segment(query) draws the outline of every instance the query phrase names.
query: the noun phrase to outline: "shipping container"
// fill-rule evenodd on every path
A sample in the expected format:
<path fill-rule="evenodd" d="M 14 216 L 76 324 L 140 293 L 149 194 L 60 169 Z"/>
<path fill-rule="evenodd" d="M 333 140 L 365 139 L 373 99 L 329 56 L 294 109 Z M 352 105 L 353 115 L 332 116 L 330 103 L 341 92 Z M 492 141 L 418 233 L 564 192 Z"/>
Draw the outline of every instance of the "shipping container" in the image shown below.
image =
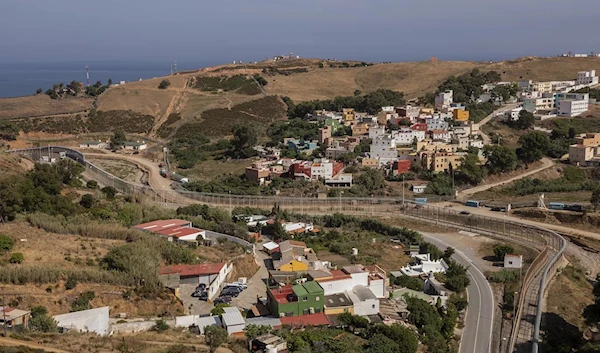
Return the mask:
<path fill-rule="evenodd" d="M 578 204 L 569 204 L 571 205 L 566 205 L 564 209 L 569 211 L 582 212 L 584 211 L 584 209 L 582 205 Z"/>
<path fill-rule="evenodd" d="M 556 210 L 563 210 L 565 209 L 565 205 L 564 203 L 552 202 L 550 203 L 549 204 L 549 209 Z"/>
<path fill-rule="evenodd" d="M 473 207 L 478 208 L 480 205 L 480 201 L 478 201 L 468 200 L 465 205 L 469 207 Z"/>

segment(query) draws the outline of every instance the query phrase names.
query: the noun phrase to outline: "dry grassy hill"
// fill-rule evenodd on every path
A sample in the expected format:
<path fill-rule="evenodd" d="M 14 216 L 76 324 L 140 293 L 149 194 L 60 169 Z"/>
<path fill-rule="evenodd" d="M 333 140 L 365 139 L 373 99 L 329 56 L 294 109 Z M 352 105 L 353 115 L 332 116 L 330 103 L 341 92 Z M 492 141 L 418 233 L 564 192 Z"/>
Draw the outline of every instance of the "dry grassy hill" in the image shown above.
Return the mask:
<path fill-rule="evenodd" d="M 106 129 L 129 128 L 127 121 L 134 113 L 154 117 L 153 127 L 147 132 L 152 136 L 171 137 L 178 128 L 189 123 L 208 120 L 204 113 L 222 109 L 232 110 L 235 106 L 262 98 L 263 94 L 246 78 L 257 72 L 269 82 L 265 87 L 266 94 L 288 96 L 295 101 L 332 98 L 336 96 L 352 95 L 358 90 L 364 94 L 379 88 L 385 88 L 404 92 L 409 99 L 433 91 L 450 75 L 459 75 L 475 68 L 486 71 L 495 70 L 501 74 L 503 80 L 514 81 L 522 79 L 543 80 L 560 80 L 573 79 L 578 71 L 594 69 L 600 71 L 600 58 L 522 58 L 498 63 L 454 62 L 415 62 L 380 64 L 362 66 L 357 62 L 324 61 L 317 59 L 304 59 L 243 65 L 224 65 L 182 73 L 167 78 L 172 85 L 164 90 L 158 89 L 159 82 L 165 78 L 156 78 L 110 88 L 96 100 L 83 98 L 72 98 L 53 100 L 44 95 L 15 98 L 0 99 L 0 118 L 17 119 L 29 118 L 40 119 L 36 122 L 28 121 L 26 127 L 32 131 L 45 131 L 50 133 L 69 132 L 60 127 L 86 124 L 87 112 L 94 104 L 98 111 L 115 111 L 115 115 L 121 114 L 124 127 L 117 125 Z M 225 80 L 232 77 L 242 78 L 241 86 L 225 81 L 221 88 L 207 89 L 206 81 Z M 167 123 L 174 112 L 182 116 L 175 124 Z M 43 129 L 38 127 L 49 124 L 59 128 Z M 167 135 L 161 127 L 165 123 L 169 126 Z M 209 131 L 207 135 L 215 136 L 220 134 Z M 80 132 L 86 129 L 74 129 Z M 236 121 L 243 121 L 241 116 Z"/>

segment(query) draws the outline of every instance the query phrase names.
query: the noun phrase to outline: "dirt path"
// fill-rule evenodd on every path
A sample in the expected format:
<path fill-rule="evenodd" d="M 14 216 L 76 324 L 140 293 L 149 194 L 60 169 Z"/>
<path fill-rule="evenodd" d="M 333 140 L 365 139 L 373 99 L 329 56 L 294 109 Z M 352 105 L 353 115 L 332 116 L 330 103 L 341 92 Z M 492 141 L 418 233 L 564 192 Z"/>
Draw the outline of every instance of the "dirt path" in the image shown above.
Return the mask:
<path fill-rule="evenodd" d="M 513 103 L 515 104 L 510 104 L 503 106 L 498 109 L 495 110 L 490 114 L 482 120 L 480 121 L 479 126 L 480 135 L 481 135 L 484 145 L 487 145 L 491 143 L 491 138 L 480 129 L 495 117 L 496 117 L 498 113 L 502 113 L 515 108 L 521 104 L 519 103 Z"/>
<path fill-rule="evenodd" d="M 143 343 L 154 345 L 165 345 L 169 346 L 176 345 L 182 345 L 188 347 L 200 348 L 203 349 L 208 350 L 210 349 L 208 345 L 203 344 L 181 343 L 170 342 L 150 341 L 140 341 Z M 224 347 L 220 347 L 215 351 L 218 353 L 233 353 L 233 351 L 228 348 Z"/>
<path fill-rule="evenodd" d="M 18 340 L 10 338 L 4 337 L 0 337 L 0 346 L 24 346 L 35 349 L 42 349 L 49 352 L 62 353 L 71 353 L 70 351 L 54 348 L 27 341 Z"/>
<path fill-rule="evenodd" d="M 460 191 L 457 195 L 457 200 L 463 200 L 467 197 L 476 193 L 484 191 L 494 187 L 510 183 L 517 180 L 521 179 L 539 172 L 554 166 L 554 162 L 550 159 L 545 157 L 541 160 L 543 164 L 541 167 L 528 171 L 527 172 L 505 180 L 494 183 L 481 185 L 468 189 Z"/>
<path fill-rule="evenodd" d="M 177 93 L 173 97 L 170 102 L 163 116 L 159 120 L 159 121 L 155 123 L 150 133 L 151 136 L 155 136 L 157 131 L 167 120 L 169 116 L 180 108 L 181 102 L 186 92 L 188 86 L 189 80 L 185 80 L 182 88 L 177 90 Z"/>

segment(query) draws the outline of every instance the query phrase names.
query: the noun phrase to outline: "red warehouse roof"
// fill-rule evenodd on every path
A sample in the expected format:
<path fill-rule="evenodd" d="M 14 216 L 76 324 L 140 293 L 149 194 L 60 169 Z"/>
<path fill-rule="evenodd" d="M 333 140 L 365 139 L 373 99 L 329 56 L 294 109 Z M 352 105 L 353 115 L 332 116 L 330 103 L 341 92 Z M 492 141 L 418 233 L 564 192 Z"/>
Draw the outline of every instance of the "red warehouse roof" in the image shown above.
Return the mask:
<path fill-rule="evenodd" d="M 204 232 L 204 230 L 196 228 L 181 227 L 178 227 L 174 228 L 170 228 L 159 231 L 157 233 L 164 235 L 178 238 L 189 235 L 198 234 Z"/>
<path fill-rule="evenodd" d="M 206 264 L 188 265 L 177 265 L 167 266 L 160 268 L 159 273 L 161 275 L 178 273 L 181 276 L 195 276 L 215 274 L 219 273 L 226 264 L 224 263 L 204 263 Z"/>
<path fill-rule="evenodd" d="M 135 229 L 145 230 L 153 232 L 159 232 L 159 231 L 171 228 L 180 227 L 191 226 L 191 222 L 186 220 L 176 219 L 169 219 L 167 220 L 159 220 L 141 224 L 134 226 Z"/>

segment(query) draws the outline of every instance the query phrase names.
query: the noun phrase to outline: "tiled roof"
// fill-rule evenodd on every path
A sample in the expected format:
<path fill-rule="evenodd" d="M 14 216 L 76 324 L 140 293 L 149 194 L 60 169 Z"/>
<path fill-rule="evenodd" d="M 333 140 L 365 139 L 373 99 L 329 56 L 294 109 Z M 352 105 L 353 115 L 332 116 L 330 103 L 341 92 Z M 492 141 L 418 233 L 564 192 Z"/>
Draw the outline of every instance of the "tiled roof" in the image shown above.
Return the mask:
<path fill-rule="evenodd" d="M 329 321 L 327 317 L 326 317 L 324 313 L 317 313 L 315 314 L 310 314 L 298 316 L 284 317 L 280 318 L 282 325 L 301 326 L 316 326 L 329 325 Z"/>
<path fill-rule="evenodd" d="M 176 237 L 177 238 L 190 235 L 197 234 L 203 232 L 204 232 L 204 230 L 196 228 L 180 227 L 176 227 L 174 228 L 170 228 L 159 231 L 157 233 L 168 236 Z"/>
<path fill-rule="evenodd" d="M 225 265 L 225 263 L 204 263 L 206 264 L 188 265 L 177 265 L 167 266 L 160 268 L 159 273 L 160 275 L 169 274 L 179 273 L 180 276 L 190 276 L 216 274 L 220 272 Z"/>
<path fill-rule="evenodd" d="M 146 223 L 136 225 L 134 228 L 153 232 L 157 232 L 166 229 L 178 227 L 188 226 L 192 223 L 190 221 L 179 219 L 169 219 L 167 220 L 158 220 Z"/>

